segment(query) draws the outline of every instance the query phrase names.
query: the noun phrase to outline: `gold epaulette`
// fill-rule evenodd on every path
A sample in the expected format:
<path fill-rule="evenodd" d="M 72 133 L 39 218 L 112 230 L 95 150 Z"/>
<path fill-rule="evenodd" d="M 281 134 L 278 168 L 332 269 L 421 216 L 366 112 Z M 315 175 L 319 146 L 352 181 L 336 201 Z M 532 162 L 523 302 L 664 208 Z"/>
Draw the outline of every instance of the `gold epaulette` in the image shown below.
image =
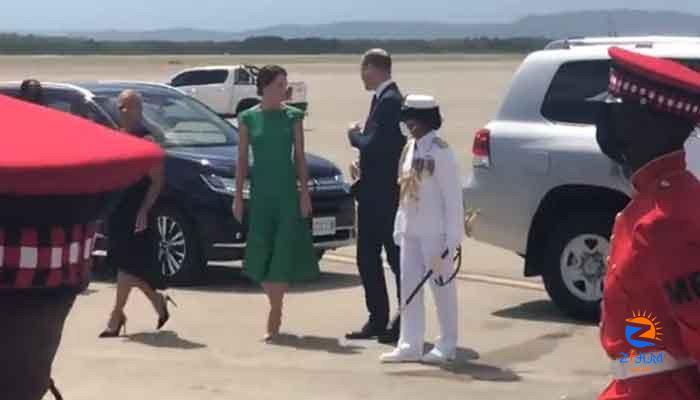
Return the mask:
<path fill-rule="evenodd" d="M 399 163 L 399 177 L 401 174 L 401 170 L 405 161 L 406 156 L 410 148 L 414 145 L 415 141 L 413 139 L 409 139 L 406 143 L 402 150 Z"/>
<path fill-rule="evenodd" d="M 415 170 L 412 168 L 408 171 L 404 171 L 403 168 L 407 156 L 409 151 L 415 144 L 415 139 L 409 139 L 404 147 L 400 158 L 398 176 L 398 184 L 400 187 L 400 198 L 402 202 L 408 198 L 413 200 L 417 200 L 418 196 L 417 196 L 419 180 Z"/>

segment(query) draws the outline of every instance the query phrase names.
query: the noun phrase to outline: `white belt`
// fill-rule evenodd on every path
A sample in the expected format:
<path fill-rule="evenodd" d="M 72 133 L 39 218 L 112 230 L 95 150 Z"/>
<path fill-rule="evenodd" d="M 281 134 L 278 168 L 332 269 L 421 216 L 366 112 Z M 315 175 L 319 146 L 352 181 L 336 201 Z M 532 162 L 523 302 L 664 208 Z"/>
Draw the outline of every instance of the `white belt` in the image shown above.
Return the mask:
<path fill-rule="evenodd" d="M 644 363 L 636 364 L 635 362 L 637 355 L 630 357 L 625 364 L 616 359 L 611 362 L 612 370 L 615 379 L 622 380 L 644 376 L 652 375 L 684 368 L 697 364 L 696 360 L 688 359 L 676 359 L 669 353 L 665 351 L 659 351 L 661 352 L 641 353 L 645 358 L 650 357 L 650 354 L 655 355 L 658 362 L 654 363 Z"/>

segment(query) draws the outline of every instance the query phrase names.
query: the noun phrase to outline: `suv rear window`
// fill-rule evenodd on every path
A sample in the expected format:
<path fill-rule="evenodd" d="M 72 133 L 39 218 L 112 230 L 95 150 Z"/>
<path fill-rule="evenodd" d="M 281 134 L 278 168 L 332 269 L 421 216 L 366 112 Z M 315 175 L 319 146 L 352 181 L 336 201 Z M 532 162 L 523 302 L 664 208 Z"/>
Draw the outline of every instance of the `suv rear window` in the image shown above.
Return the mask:
<path fill-rule="evenodd" d="M 171 84 L 176 87 L 187 86 L 191 86 L 208 85 L 225 83 L 229 74 L 227 70 L 200 70 L 196 71 L 191 71 L 183 73 L 174 78 Z"/>
<path fill-rule="evenodd" d="M 541 112 L 544 117 L 553 121 L 580 124 L 594 124 L 596 119 L 595 104 L 586 102 L 588 98 L 595 96 L 607 90 L 609 79 L 610 60 L 598 60 L 596 61 L 580 61 L 563 64 L 556 73 L 545 97 Z"/>
<path fill-rule="evenodd" d="M 580 124 L 595 124 L 596 116 L 596 105 L 585 100 L 607 90 L 609 79 L 610 60 L 594 60 L 592 61 L 580 61 L 563 64 L 556 73 L 545 97 L 541 111 L 543 116 L 550 120 L 558 122 Z M 700 70 L 700 60 L 686 59 L 673 59 L 695 70 Z"/>

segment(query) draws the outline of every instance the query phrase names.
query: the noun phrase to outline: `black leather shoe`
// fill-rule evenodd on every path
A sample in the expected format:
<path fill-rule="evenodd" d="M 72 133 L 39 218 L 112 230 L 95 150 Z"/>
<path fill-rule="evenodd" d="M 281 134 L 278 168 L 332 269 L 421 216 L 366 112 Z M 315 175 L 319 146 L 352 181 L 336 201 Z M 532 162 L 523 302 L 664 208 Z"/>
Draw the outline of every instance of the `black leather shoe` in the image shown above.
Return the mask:
<path fill-rule="evenodd" d="M 393 322 L 390 329 L 381 335 L 379 335 L 377 339 L 379 343 L 384 344 L 395 344 L 398 342 L 400 335 L 400 321 L 397 317 Z"/>
<path fill-rule="evenodd" d="M 369 322 L 364 325 L 362 329 L 358 331 L 351 332 L 345 335 L 346 339 L 353 340 L 367 340 L 377 338 L 381 335 L 386 333 L 386 329 L 379 328 L 375 325 Z"/>

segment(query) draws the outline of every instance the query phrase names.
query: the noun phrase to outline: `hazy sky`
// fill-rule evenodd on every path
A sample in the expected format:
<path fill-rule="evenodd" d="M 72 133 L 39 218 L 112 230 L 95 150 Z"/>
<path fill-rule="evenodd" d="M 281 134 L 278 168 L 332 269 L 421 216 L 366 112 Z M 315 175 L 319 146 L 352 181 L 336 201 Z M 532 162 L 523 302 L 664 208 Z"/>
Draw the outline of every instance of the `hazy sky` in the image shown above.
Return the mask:
<path fill-rule="evenodd" d="M 237 31 L 286 23 L 312 24 L 354 20 L 426 20 L 450 22 L 486 22 L 509 21 L 526 15 L 585 9 L 631 8 L 640 9 L 665 9 L 700 14 L 700 0 L 668 0 L 664 2 L 647 0 L 590 0 L 573 2 L 569 0 L 386 0 L 109 0 L 0 0 L 3 4 L 0 16 L 0 31 L 50 31 L 103 30 L 115 29 L 124 30 L 142 30 L 184 27 L 231 31 Z"/>

